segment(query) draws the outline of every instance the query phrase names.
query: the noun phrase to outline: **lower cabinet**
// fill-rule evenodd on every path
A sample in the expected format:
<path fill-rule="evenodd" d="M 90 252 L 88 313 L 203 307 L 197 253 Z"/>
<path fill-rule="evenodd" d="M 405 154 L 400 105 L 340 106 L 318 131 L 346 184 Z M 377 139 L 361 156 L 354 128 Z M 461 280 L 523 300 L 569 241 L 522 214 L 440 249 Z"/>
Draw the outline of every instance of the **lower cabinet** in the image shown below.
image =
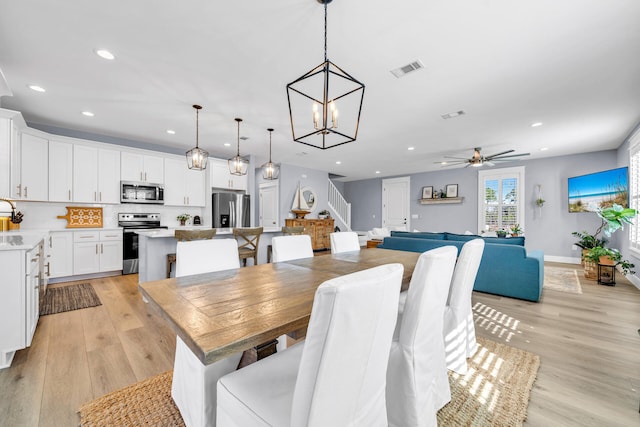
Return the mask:
<path fill-rule="evenodd" d="M 55 278 L 73 276 L 73 251 L 74 237 L 73 232 L 62 231 L 60 232 L 50 232 L 47 248 L 47 258 L 45 263 L 46 267 L 45 269 L 49 278 L 53 279 Z"/>
<path fill-rule="evenodd" d="M 112 231 L 78 231 L 73 233 L 73 274 L 76 275 L 122 270 L 123 249 L 122 230 L 114 230 Z"/>
<path fill-rule="evenodd" d="M 305 234 L 307 234 L 311 237 L 313 250 L 322 250 L 330 248 L 330 233 L 332 233 L 334 229 L 334 219 L 297 219 L 286 219 L 284 224 L 288 227 L 299 226 L 305 227 Z"/>
<path fill-rule="evenodd" d="M 44 241 L 40 240 L 31 250 L 6 250 L 0 251 L 0 271 L 2 271 L 2 285 L 0 289 L 0 369 L 10 366 L 14 355 L 16 351 L 30 346 L 39 318 L 39 298 L 44 275 L 43 261 L 44 255 Z"/>

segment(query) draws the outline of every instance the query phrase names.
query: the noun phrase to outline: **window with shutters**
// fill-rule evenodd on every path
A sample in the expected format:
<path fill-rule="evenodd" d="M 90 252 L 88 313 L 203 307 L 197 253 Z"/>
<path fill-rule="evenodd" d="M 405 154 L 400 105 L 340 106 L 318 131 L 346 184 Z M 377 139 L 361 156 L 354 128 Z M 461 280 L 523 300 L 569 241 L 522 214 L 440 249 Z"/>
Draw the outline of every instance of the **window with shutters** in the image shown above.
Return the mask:
<path fill-rule="evenodd" d="M 502 229 L 508 231 L 513 225 L 518 224 L 524 231 L 524 187 L 525 167 L 513 167 L 515 168 L 489 169 L 479 171 L 478 188 L 479 211 L 478 228 L 479 232 L 494 231 Z"/>
<path fill-rule="evenodd" d="M 640 210 L 640 131 L 638 129 L 630 139 L 629 147 L 629 198 L 630 208 Z M 629 243 L 630 249 L 636 256 L 640 255 L 640 227 L 637 223 L 638 219 L 633 219 L 634 225 L 629 227 Z"/>

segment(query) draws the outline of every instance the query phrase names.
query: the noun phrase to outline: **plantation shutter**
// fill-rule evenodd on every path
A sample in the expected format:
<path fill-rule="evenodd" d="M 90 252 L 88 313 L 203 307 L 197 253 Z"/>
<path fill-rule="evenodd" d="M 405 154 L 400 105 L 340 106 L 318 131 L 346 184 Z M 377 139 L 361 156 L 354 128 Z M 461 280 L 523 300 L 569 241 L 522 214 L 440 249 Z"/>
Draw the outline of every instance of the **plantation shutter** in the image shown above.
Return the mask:
<path fill-rule="evenodd" d="M 638 210 L 640 209 L 640 129 L 630 138 L 629 181 L 629 196 L 630 208 Z M 630 249 L 638 255 L 640 255 L 640 227 L 637 223 L 638 219 L 636 218 L 633 225 L 629 227 L 629 241 Z"/>
<path fill-rule="evenodd" d="M 524 229 L 524 167 L 516 167 L 491 170 L 479 170 L 479 187 L 478 191 L 480 204 L 478 224 L 479 232 L 486 231 L 494 231 L 502 229 L 508 231 L 512 226 L 519 224 L 520 228 Z"/>

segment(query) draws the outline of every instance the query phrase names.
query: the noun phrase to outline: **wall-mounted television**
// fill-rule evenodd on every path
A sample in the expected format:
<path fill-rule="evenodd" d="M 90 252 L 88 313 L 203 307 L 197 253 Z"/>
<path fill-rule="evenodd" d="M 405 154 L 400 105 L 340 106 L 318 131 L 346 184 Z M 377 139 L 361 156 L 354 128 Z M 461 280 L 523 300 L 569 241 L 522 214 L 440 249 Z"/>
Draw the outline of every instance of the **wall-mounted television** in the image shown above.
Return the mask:
<path fill-rule="evenodd" d="M 611 207 L 614 203 L 627 208 L 629 204 L 628 189 L 628 167 L 622 167 L 615 169 L 607 170 L 579 176 L 568 178 L 568 200 L 569 212 L 594 212 L 599 208 Z"/>

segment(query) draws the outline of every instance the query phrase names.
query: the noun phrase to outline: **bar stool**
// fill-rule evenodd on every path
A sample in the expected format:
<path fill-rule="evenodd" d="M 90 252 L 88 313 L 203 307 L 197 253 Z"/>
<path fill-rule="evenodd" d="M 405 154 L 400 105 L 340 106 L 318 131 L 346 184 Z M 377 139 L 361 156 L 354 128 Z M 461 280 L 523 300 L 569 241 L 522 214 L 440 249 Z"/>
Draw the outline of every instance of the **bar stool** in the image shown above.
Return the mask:
<path fill-rule="evenodd" d="M 301 226 L 282 226 L 281 232 L 283 236 L 295 235 L 299 235 L 304 234 L 305 227 Z M 270 263 L 272 258 L 272 244 L 267 245 L 267 263 Z"/>
<path fill-rule="evenodd" d="M 188 241 L 195 240 L 212 239 L 216 235 L 217 229 L 206 229 L 204 230 L 175 230 L 174 235 L 177 241 Z M 167 278 L 170 278 L 171 269 L 171 265 L 176 263 L 177 258 L 176 253 L 168 253 L 167 256 Z"/>
<path fill-rule="evenodd" d="M 260 237 L 263 232 L 263 227 L 259 227 L 255 228 L 233 228 L 233 234 L 239 244 L 238 250 L 239 254 L 239 258 L 243 261 L 243 266 L 246 266 L 247 258 L 254 258 L 254 265 L 258 265 L 258 250 Z"/>

